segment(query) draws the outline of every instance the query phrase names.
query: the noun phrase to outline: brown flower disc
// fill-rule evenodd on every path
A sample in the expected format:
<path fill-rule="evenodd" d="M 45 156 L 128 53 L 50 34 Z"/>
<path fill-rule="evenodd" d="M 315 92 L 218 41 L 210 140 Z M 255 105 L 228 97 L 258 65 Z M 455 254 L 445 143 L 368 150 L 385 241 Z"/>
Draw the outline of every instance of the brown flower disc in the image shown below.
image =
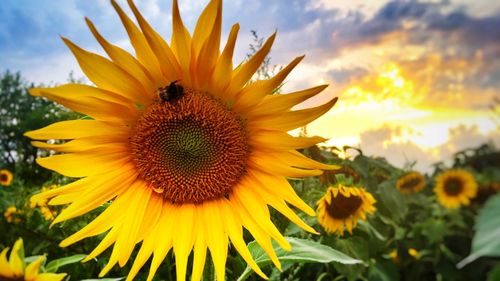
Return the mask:
<path fill-rule="evenodd" d="M 181 96 L 167 101 L 160 99 L 146 108 L 134 127 L 130 140 L 133 158 L 140 177 L 167 200 L 177 203 L 198 203 L 223 197 L 227 197 L 245 173 L 249 153 L 247 132 L 244 123 L 239 116 L 220 101 L 209 94 L 184 88 Z"/>

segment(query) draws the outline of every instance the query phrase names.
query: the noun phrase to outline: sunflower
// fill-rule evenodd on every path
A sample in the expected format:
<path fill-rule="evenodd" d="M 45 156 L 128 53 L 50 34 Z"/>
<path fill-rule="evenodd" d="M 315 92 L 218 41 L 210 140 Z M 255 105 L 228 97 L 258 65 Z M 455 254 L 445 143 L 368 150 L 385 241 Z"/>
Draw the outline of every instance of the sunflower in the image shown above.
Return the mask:
<path fill-rule="evenodd" d="M 330 187 L 322 198 L 317 203 L 318 207 L 317 208 L 318 221 L 328 233 L 336 233 L 343 236 L 345 226 L 350 234 L 353 228 L 355 228 L 359 219 L 366 220 L 366 213 L 372 213 L 376 210 L 374 206 L 375 200 L 373 196 L 362 188 L 356 187 L 347 187 L 339 184 L 337 187 Z"/>
<path fill-rule="evenodd" d="M 96 86 L 68 84 L 53 88 L 35 88 L 30 91 L 32 95 L 45 97 L 92 118 L 59 122 L 25 134 L 35 140 L 60 140 L 64 143 L 34 141 L 33 145 L 60 153 L 36 160 L 40 165 L 66 176 L 81 178 L 70 184 L 35 195 L 33 200 L 48 199 L 50 205 L 71 204 L 60 213 L 53 223 L 58 223 L 84 214 L 108 202 L 113 201 L 98 217 L 82 229 L 60 243 L 64 247 L 86 238 L 107 232 L 101 243 L 87 256 L 87 262 L 113 245 L 110 259 L 99 275 L 104 276 L 116 263 L 124 267 L 137 244 L 142 243 L 126 280 L 132 280 L 152 255 L 148 279 L 152 279 L 159 266 L 171 250 L 175 256 L 177 280 L 185 280 L 189 255 L 193 252 L 191 280 L 200 280 L 209 249 L 218 280 L 224 280 L 229 242 L 256 273 L 265 277 L 253 259 L 242 236 L 244 227 L 263 248 L 277 267 L 282 268 L 270 241 L 275 240 L 283 249 L 290 250 L 291 246 L 270 219 L 268 204 L 308 232 L 316 232 L 296 215 L 288 203 L 312 216 L 315 212 L 298 197 L 286 178 L 321 175 L 322 170 L 337 168 L 308 159 L 296 151 L 326 140 L 320 137 L 293 137 L 286 132 L 305 125 L 331 109 L 337 99 L 333 98 L 321 106 L 293 111 L 294 106 L 320 93 L 326 85 L 286 94 L 273 94 L 289 73 L 304 57 L 298 57 L 270 79 L 252 82 L 251 78 L 268 54 L 275 38 L 274 33 L 251 58 L 233 70 L 232 57 L 239 26 L 235 23 L 230 32 L 225 47 L 220 51 L 222 4 L 220 0 L 212 0 L 203 11 L 191 35 L 185 27 L 180 17 L 177 0 L 173 0 L 173 32 L 169 45 L 145 20 L 131 0 L 127 2 L 138 22 L 138 27 L 116 2 L 111 1 L 129 35 L 136 57 L 104 39 L 91 21 L 86 19 L 90 29 L 110 59 L 82 49 L 67 39 L 63 38 L 87 76 Z"/>
<path fill-rule="evenodd" d="M 452 169 L 442 173 L 436 178 L 435 191 L 439 203 L 447 208 L 456 208 L 462 205 L 468 205 L 471 199 L 475 197 L 477 193 L 478 187 L 473 175 L 468 171 L 461 169 Z"/>
<path fill-rule="evenodd" d="M 0 185 L 5 186 L 9 186 L 11 183 L 13 179 L 13 175 L 9 170 L 3 169 L 1 170 L 0 171 Z"/>
<path fill-rule="evenodd" d="M 425 186 L 425 178 L 421 173 L 417 172 L 409 172 L 401 177 L 397 180 L 396 185 L 397 189 L 402 193 L 406 194 L 415 193 L 421 191 Z"/>
<path fill-rule="evenodd" d="M 65 273 L 39 273 L 40 266 L 45 263 L 45 256 L 41 256 L 31 263 L 26 266 L 24 259 L 24 254 L 23 239 L 18 239 L 14 244 L 13 249 L 12 249 L 8 261 L 7 256 L 8 248 L 3 249 L 0 255 L 0 280 L 5 281 L 18 281 L 22 280 L 29 281 L 58 281 L 63 280 L 66 275 Z"/>
<path fill-rule="evenodd" d="M 17 209 L 15 206 L 10 206 L 4 211 L 4 215 L 3 213 L 5 220 L 9 223 L 17 223 L 21 222 L 21 218 L 20 215 L 22 215 L 22 211 Z"/>

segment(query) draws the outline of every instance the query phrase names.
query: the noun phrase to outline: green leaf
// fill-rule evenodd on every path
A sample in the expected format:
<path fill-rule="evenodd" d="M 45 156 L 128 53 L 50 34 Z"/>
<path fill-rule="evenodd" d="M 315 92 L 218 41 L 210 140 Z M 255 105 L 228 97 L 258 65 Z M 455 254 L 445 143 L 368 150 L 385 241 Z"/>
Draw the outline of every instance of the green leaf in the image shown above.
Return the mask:
<path fill-rule="evenodd" d="M 500 257 L 500 239 L 497 238 L 500 236 L 500 213 L 500 194 L 498 194 L 488 200 L 485 205 L 480 211 L 476 219 L 475 227 L 476 231 L 472 243 L 472 247 L 470 255 L 457 264 L 457 268 L 461 268 L 477 259 L 478 257 L 487 256 Z"/>
<path fill-rule="evenodd" d="M 40 257 L 43 255 L 37 255 L 33 256 L 25 257 L 24 260 L 26 264 L 29 264 L 35 261 Z"/>
<path fill-rule="evenodd" d="M 54 260 L 53 260 L 47 264 L 46 268 L 46 272 L 56 272 L 59 268 L 59 267 L 70 264 L 79 262 L 84 258 L 87 256 L 83 254 L 78 254 L 71 256 L 62 258 Z"/>
<path fill-rule="evenodd" d="M 489 272 L 487 276 L 487 281 L 495 281 L 500 280 L 500 266 L 496 265 L 493 269 L 492 268 Z"/>
<path fill-rule="evenodd" d="M 273 243 L 273 247 L 279 259 L 283 264 L 296 262 L 301 263 L 313 262 L 324 263 L 337 262 L 345 264 L 355 264 L 363 262 L 346 255 L 343 253 L 332 248 L 314 241 L 313 241 L 291 237 L 286 237 L 286 240 L 290 242 L 292 250 L 288 252 L 284 250 L 275 243 Z M 261 267 L 271 264 L 271 261 L 267 255 L 259 245 L 254 240 L 248 244 L 248 247 L 257 264 Z M 237 280 L 240 281 L 244 280 L 252 274 L 252 269 L 248 265 L 247 267 Z"/>

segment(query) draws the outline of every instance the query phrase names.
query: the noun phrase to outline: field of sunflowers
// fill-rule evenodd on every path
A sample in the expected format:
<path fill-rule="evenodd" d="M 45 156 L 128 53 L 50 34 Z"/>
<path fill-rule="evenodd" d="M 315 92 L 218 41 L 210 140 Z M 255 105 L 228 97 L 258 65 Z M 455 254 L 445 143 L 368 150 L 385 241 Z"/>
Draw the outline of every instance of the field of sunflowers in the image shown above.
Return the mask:
<path fill-rule="evenodd" d="M 63 38 L 92 84 L 72 79 L 66 85 L 33 85 L 23 80 L 20 74 L 5 72 L 0 76 L 0 211 L 0 280 L 169 280 L 308 280 L 315 281 L 338 280 L 500 280 L 500 151 L 489 143 L 455 153 L 454 159 L 435 164 L 432 172 L 422 173 L 414 169 L 414 162 L 398 168 L 376 155 L 366 155 L 359 148 L 323 146 L 325 139 L 307 134 L 306 125 L 333 107 L 337 98 L 308 109 L 291 109 L 296 105 L 320 93 L 326 86 L 322 85 L 291 93 L 281 93 L 280 87 L 288 74 L 304 57 L 299 57 L 278 71 L 270 70 L 268 56 L 275 34 L 265 41 L 257 39 L 247 60 L 235 68 L 231 61 L 239 25 L 233 26 L 226 45 L 219 51 L 221 10 L 220 1 L 211 1 L 201 15 L 192 35 L 187 31 L 173 2 L 173 37 L 169 45 L 151 27 L 130 0 L 129 5 L 138 23 L 134 24 L 117 3 L 112 1 L 137 53 L 137 58 L 105 40 L 88 19 L 88 27 L 111 59 L 89 52 Z M 286 133 L 299 127 L 304 129 L 296 137 Z"/>

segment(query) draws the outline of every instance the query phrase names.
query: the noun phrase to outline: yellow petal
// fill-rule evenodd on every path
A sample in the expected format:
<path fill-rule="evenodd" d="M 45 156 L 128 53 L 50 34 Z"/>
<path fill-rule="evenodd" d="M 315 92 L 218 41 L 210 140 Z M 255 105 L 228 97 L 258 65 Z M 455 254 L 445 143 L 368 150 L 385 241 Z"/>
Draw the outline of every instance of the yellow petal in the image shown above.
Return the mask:
<path fill-rule="evenodd" d="M 204 9 L 199 17 L 194 30 L 193 35 L 192 42 L 193 50 L 195 54 L 199 54 L 201 50 L 204 43 L 213 35 L 217 38 L 217 34 L 211 34 L 214 29 L 220 29 L 220 21 L 222 10 L 222 5 L 221 0 L 211 0 Z M 220 30 L 218 36 L 218 41 L 220 41 Z"/>
<path fill-rule="evenodd" d="M 262 102 L 257 106 L 249 109 L 245 114 L 249 116 L 274 115 L 289 110 L 294 106 L 318 94 L 325 89 L 329 85 L 321 85 L 308 89 L 296 92 L 285 94 L 277 94 L 266 96 Z"/>
<path fill-rule="evenodd" d="M 190 86 L 192 82 L 189 68 L 191 63 L 191 37 L 189 33 L 183 23 L 180 14 L 177 0 L 172 0 L 172 25 L 173 29 L 172 31 L 171 46 L 173 51 L 178 59 L 183 72 L 182 84 Z"/>
<path fill-rule="evenodd" d="M 310 147 L 318 143 L 326 141 L 327 139 L 320 137 L 316 136 L 310 137 L 296 137 L 292 136 L 285 132 L 274 130 L 258 130 L 260 131 L 253 132 L 250 136 L 249 142 L 253 147 L 257 147 L 261 150 L 290 150 Z"/>
<path fill-rule="evenodd" d="M 122 196 L 124 202 L 128 202 L 129 206 L 135 206 L 135 208 L 127 208 L 124 215 L 127 223 L 125 223 L 114 247 L 118 250 L 118 258 L 119 264 L 122 268 L 128 260 L 138 240 L 139 233 L 142 229 L 138 228 L 142 223 L 152 192 L 151 188 L 143 185 L 140 181 L 135 181 Z M 115 200 L 121 199 L 119 198 Z"/>
<path fill-rule="evenodd" d="M 270 38 L 268 38 L 260 50 L 255 53 L 248 61 L 238 67 L 233 73 L 232 79 L 230 85 L 226 90 L 225 97 L 231 97 L 238 93 L 243 86 L 247 83 L 260 66 L 269 52 L 274 41 L 276 34 L 275 32 Z"/>
<path fill-rule="evenodd" d="M 291 250 L 291 246 L 270 219 L 270 214 L 266 202 L 260 198 L 256 197 L 255 193 L 251 192 L 251 188 L 255 188 L 256 183 L 248 177 L 241 181 L 241 186 L 236 187 L 233 191 L 234 200 L 239 200 L 240 205 L 244 208 L 252 219 L 256 222 L 258 222 L 260 227 L 277 242 L 284 249 L 288 251 Z"/>
<path fill-rule="evenodd" d="M 233 245 L 241 256 L 247 263 L 258 275 L 267 280 L 268 278 L 261 270 L 257 264 L 254 260 L 243 239 L 243 233 L 241 224 L 240 220 L 229 207 L 230 206 L 226 204 L 221 204 L 222 212 L 225 216 L 226 226 L 227 231 Z"/>
<path fill-rule="evenodd" d="M 155 55 L 151 49 L 144 35 L 124 12 L 115 0 L 110 0 L 113 6 L 121 19 L 122 23 L 125 28 L 130 39 L 130 41 L 136 53 L 138 59 L 145 67 L 151 74 L 154 78 L 156 84 L 154 85 L 156 89 L 163 86 L 168 82 L 162 74 L 159 63 Z"/>
<path fill-rule="evenodd" d="M 200 281 L 203 273 L 206 259 L 206 254 L 207 246 L 205 230 L 203 220 L 203 208 L 197 207 L 195 211 L 194 222 L 194 231 L 195 239 L 193 253 L 194 251 L 193 258 L 193 263 L 192 270 L 191 281 Z"/>
<path fill-rule="evenodd" d="M 249 215 L 242 205 L 238 202 L 232 200 L 228 202 L 230 202 L 232 211 L 237 213 L 243 225 L 251 234 L 255 239 L 255 240 L 262 248 L 267 254 L 276 267 L 281 271 L 281 264 L 274 250 L 272 245 L 271 240 L 267 234 L 261 229 L 259 225 L 255 223 L 253 219 Z"/>
<path fill-rule="evenodd" d="M 327 103 L 317 107 L 300 110 L 292 111 L 273 117 L 256 118 L 247 124 L 250 127 L 258 128 L 275 129 L 279 129 L 285 131 L 289 131 L 299 127 L 301 127 L 311 122 L 321 116 L 327 112 L 336 104 L 337 98 L 335 98 Z"/>
<path fill-rule="evenodd" d="M 35 280 L 36 281 L 61 281 L 65 278 L 67 274 L 65 273 L 40 273 Z"/>
<path fill-rule="evenodd" d="M 262 153 L 255 153 L 249 157 L 248 163 L 250 167 L 254 168 L 266 173 L 279 175 L 287 177 L 298 177 L 317 176 L 323 173 L 321 170 L 307 169 L 302 169 L 294 167 L 291 167 L 288 163 L 284 163 L 278 158 L 273 155 Z"/>
<path fill-rule="evenodd" d="M 73 152 L 82 152 L 99 148 L 109 148 L 112 150 L 119 150 L 120 148 L 125 149 L 128 145 L 128 138 L 125 136 L 120 136 L 116 137 L 112 135 L 110 136 L 102 136 L 86 138 L 82 138 L 73 140 L 60 144 L 54 144 L 43 142 L 36 141 L 32 141 L 31 144 L 36 147 L 51 150 L 58 152 L 64 152 L 68 153 Z"/>
<path fill-rule="evenodd" d="M 262 188 L 265 188 L 266 191 L 271 194 L 278 198 L 282 198 L 289 203 L 294 206 L 311 216 L 315 216 L 315 211 L 300 198 L 296 193 L 293 188 L 287 180 L 282 177 L 260 172 L 254 170 L 249 172 L 253 178 L 258 180 L 261 184 Z"/>
<path fill-rule="evenodd" d="M 193 38 L 193 47 L 194 55 L 196 55 L 196 65 L 194 73 L 195 81 L 196 82 L 195 86 L 202 90 L 206 90 L 213 70 L 217 62 L 219 55 L 219 51 L 221 35 L 222 5 L 220 0 L 212 0 L 206 8 L 199 20 L 197 26 L 203 19 L 204 14 L 209 14 L 215 16 L 212 23 L 201 23 L 207 30 L 200 31 L 201 33 L 205 32 L 207 34 L 196 37 L 196 28 Z M 197 48 L 197 44 L 201 42 L 202 43 L 200 51 Z"/>
<path fill-rule="evenodd" d="M 62 38 L 63 40 L 70 49 L 76 58 L 82 70 L 90 80 L 100 88 L 113 92 L 143 104 L 148 104 L 150 101 L 149 94 L 135 78 L 117 65 L 105 58 L 96 54 L 84 50 L 76 45 L 66 38 Z"/>
<path fill-rule="evenodd" d="M 193 228 L 195 208 L 196 208 L 194 204 L 183 204 L 180 206 L 175 206 L 174 210 L 176 212 L 175 216 L 177 221 L 175 229 L 176 229 L 176 236 L 173 240 L 173 248 L 175 256 L 177 281 L 181 281 L 186 279 L 186 273 L 188 258 L 194 243 L 194 237 Z"/>
<path fill-rule="evenodd" d="M 27 266 L 25 272 L 24 276 L 25 280 L 36 280 L 38 273 L 39 269 L 41 265 L 45 260 L 45 256 L 41 256 L 38 258 L 33 262 Z"/>
<path fill-rule="evenodd" d="M 105 123 L 100 121 L 90 120 L 71 120 L 69 121 L 63 121 L 52 124 L 40 129 L 27 132 L 24 135 L 32 139 L 44 140 L 55 139 L 75 139 L 84 137 L 105 136 L 113 135 L 122 136 L 128 136 L 129 132 L 129 128 L 110 123 Z"/>
<path fill-rule="evenodd" d="M 181 69 L 177 60 L 173 52 L 165 41 L 149 24 L 143 17 L 136 7 L 132 0 L 128 0 L 128 3 L 131 8 L 150 47 L 160 63 L 160 67 L 162 72 L 164 76 L 169 81 L 173 81 L 181 79 Z"/>
<path fill-rule="evenodd" d="M 233 25 L 231 30 L 225 47 L 215 66 L 213 73 L 211 76 L 211 80 L 209 83 L 209 91 L 224 98 L 224 94 L 225 90 L 229 85 L 231 81 L 231 75 L 228 75 L 228 73 L 232 73 L 232 59 L 236 40 L 239 29 L 239 24 Z"/>
<path fill-rule="evenodd" d="M 159 220 L 157 229 L 152 233 L 154 237 L 150 238 L 155 242 L 153 253 L 154 252 L 150 267 L 149 273 L 146 281 L 151 281 L 153 278 L 161 263 L 169 252 L 173 245 L 173 231 L 176 231 L 171 227 L 175 224 L 176 218 L 172 210 L 173 206 L 168 206 L 169 203 L 165 202 L 166 206 L 162 209 L 162 213 Z"/>
<path fill-rule="evenodd" d="M 43 158 L 39 158 L 36 160 L 39 165 L 46 168 L 57 172 L 65 176 L 72 177 L 83 177 L 92 175 L 105 173 L 112 170 L 118 169 L 128 162 L 130 162 L 129 155 L 124 151 L 117 147 L 115 151 L 109 152 L 109 147 L 105 149 L 100 148 L 93 149 L 88 151 L 56 155 Z"/>
<path fill-rule="evenodd" d="M 23 241 L 20 237 L 15 243 L 11 251 L 9 258 L 9 266 L 15 276 L 22 276 L 24 272 L 25 263 L 24 262 L 24 252 Z"/>
<path fill-rule="evenodd" d="M 256 105 L 260 103 L 265 96 L 273 94 L 276 89 L 282 84 L 284 80 L 287 76 L 298 64 L 305 56 L 301 56 L 296 58 L 288 65 L 272 78 L 267 80 L 260 80 L 246 86 L 239 94 L 234 106 L 235 110 L 240 111 L 245 111 L 249 108 L 255 107 Z"/>
<path fill-rule="evenodd" d="M 151 96 L 156 92 L 157 88 L 154 79 L 147 69 L 129 53 L 121 48 L 117 46 L 111 44 L 99 33 L 92 22 L 87 18 L 85 19 L 87 24 L 96 39 L 100 44 L 112 60 L 123 69 L 136 78 L 146 90 L 147 94 Z"/>
<path fill-rule="evenodd" d="M 61 212 L 53 222 L 53 224 L 78 216 L 88 212 L 96 208 L 120 194 L 130 187 L 131 182 L 135 180 L 135 177 L 129 172 L 123 172 L 126 170 L 118 170 L 113 173 L 109 173 L 109 179 L 107 176 L 101 184 L 92 189 L 89 189 L 81 194 L 73 203 Z"/>
<path fill-rule="evenodd" d="M 15 273 L 14 272 L 10 267 L 10 265 L 7 259 L 7 253 L 9 249 L 10 248 L 4 248 L 0 254 L 0 271 L 4 277 L 15 277 Z"/>
<path fill-rule="evenodd" d="M 219 205 L 223 203 L 225 199 L 218 200 L 215 200 L 203 203 L 203 210 L 205 230 L 207 242 L 211 254 L 215 269 L 217 280 L 225 280 L 225 265 L 227 256 L 228 240 L 227 234 L 225 232 L 225 224 L 223 218 L 224 214 L 222 214 Z"/>

